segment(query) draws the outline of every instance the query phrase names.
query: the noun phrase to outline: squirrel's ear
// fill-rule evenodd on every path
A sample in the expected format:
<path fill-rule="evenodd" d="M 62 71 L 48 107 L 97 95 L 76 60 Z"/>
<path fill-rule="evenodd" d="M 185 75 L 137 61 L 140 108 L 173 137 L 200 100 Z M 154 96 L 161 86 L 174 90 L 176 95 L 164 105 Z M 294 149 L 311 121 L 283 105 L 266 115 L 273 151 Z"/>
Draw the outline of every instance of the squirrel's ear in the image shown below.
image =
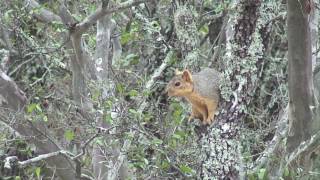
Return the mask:
<path fill-rule="evenodd" d="M 188 71 L 187 69 L 183 71 L 182 74 L 182 78 L 187 82 L 194 82 L 192 80 L 192 76 L 189 70 Z"/>

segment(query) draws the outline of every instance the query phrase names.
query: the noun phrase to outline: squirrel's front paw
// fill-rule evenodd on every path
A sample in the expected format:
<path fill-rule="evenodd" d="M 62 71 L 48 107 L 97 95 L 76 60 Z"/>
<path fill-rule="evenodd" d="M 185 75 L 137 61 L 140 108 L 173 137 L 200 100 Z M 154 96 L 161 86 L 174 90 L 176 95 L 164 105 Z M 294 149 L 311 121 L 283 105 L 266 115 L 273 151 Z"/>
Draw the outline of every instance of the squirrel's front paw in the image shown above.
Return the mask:
<path fill-rule="evenodd" d="M 209 125 L 212 124 L 213 120 L 214 122 L 214 117 L 208 117 L 206 121 L 203 122 L 205 123 L 205 122 Z"/>

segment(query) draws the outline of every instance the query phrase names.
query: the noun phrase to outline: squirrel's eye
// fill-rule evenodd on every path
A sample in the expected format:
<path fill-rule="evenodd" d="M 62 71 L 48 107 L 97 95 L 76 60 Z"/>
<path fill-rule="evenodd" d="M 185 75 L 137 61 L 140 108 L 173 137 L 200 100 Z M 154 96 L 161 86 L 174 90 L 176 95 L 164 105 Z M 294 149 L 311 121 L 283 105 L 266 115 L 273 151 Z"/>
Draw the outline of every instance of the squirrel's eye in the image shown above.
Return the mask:
<path fill-rule="evenodd" d="M 179 87 L 177 86 L 180 86 L 180 82 L 177 82 L 176 81 L 175 86 Z"/>

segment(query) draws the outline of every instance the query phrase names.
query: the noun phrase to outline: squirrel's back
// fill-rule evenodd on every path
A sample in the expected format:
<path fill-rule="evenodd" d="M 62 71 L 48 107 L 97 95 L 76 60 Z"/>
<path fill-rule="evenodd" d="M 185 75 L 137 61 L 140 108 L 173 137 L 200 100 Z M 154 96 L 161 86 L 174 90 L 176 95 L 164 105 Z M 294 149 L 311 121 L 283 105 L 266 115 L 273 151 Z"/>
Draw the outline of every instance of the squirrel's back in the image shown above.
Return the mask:
<path fill-rule="evenodd" d="M 219 97 L 219 87 L 221 76 L 220 78 L 221 74 L 219 72 L 213 69 L 209 68 L 206 68 L 197 73 L 193 74 L 192 79 L 193 77 L 194 86 L 194 90 L 200 94 L 205 97 L 217 99 L 218 101 Z"/>

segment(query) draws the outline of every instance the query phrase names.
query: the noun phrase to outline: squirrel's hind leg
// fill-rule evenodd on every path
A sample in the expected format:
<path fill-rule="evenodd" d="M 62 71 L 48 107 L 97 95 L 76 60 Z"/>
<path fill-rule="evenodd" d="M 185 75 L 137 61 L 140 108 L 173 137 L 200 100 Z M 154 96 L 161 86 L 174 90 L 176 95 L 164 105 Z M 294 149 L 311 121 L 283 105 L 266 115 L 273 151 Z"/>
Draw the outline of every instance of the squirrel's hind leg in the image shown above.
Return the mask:
<path fill-rule="evenodd" d="M 216 101 L 210 100 L 206 102 L 207 106 L 208 113 L 208 117 L 205 121 L 208 123 L 206 124 L 211 124 L 214 120 L 215 113 L 217 108 L 218 103 Z"/>

